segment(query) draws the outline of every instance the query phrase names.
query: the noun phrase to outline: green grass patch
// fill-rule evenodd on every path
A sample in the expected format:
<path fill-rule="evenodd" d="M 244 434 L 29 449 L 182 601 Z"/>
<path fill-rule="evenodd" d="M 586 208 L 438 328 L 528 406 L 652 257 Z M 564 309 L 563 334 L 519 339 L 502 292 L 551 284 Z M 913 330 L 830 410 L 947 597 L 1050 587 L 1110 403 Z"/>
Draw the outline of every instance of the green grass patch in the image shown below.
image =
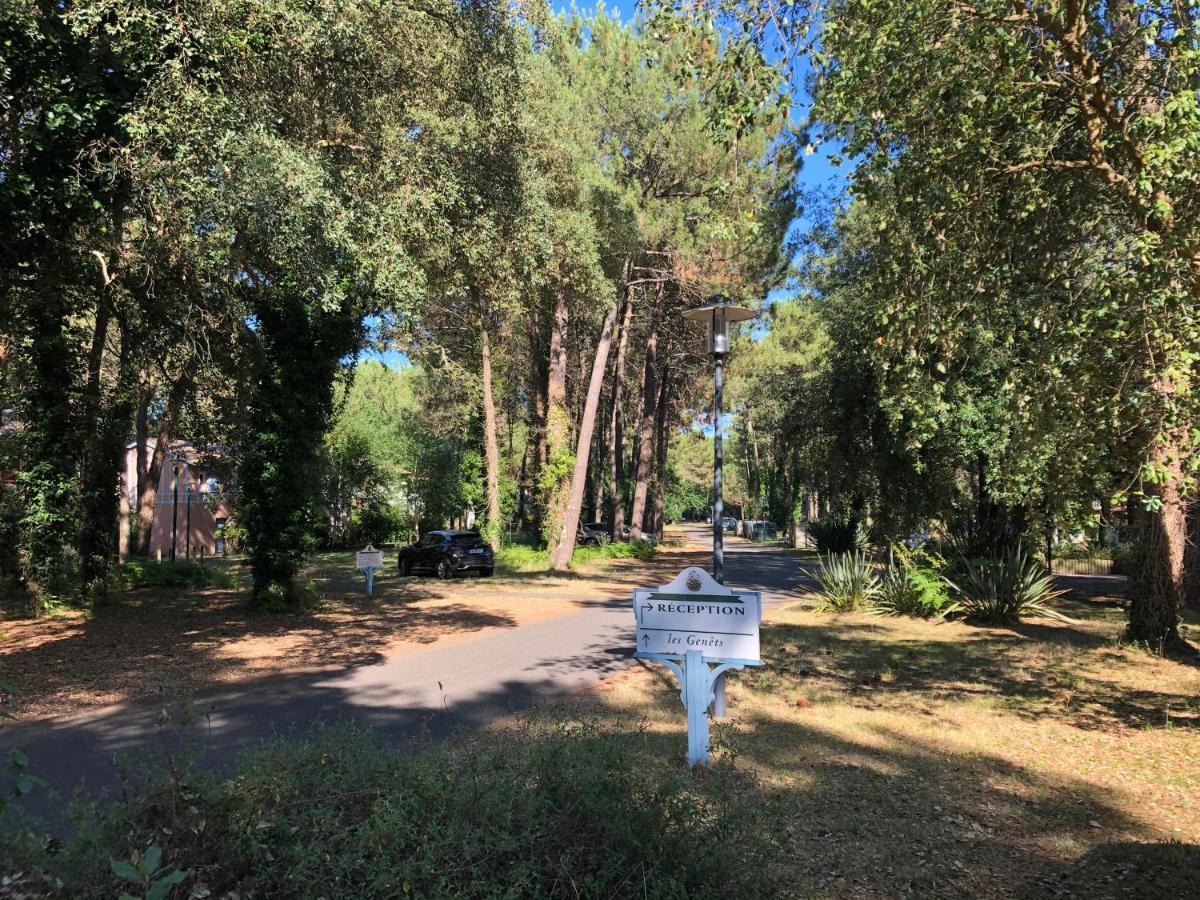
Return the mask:
<path fill-rule="evenodd" d="M 575 569 L 619 559 L 653 560 L 657 554 L 656 548 L 645 541 L 630 542 L 615 542 L 592 546 L 577 546 L 570 566 Z M 550 568 L 550 551 L 523 545 L 514 545 L 499 549 L 496 554 L 496 569 L 503 574 L 515 574 L 545 571 Z"/>

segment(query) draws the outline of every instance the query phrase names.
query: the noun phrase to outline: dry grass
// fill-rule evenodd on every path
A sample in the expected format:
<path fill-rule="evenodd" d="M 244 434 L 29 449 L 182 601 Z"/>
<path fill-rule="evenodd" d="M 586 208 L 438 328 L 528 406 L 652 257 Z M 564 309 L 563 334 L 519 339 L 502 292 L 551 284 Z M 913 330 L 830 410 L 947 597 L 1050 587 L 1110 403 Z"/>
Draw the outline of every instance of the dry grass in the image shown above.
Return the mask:
<path fill-rule="evenodd" d="M 793 896 L 1086 897 L 1200 897 L 1200 668 L 1193 662 L 1165 661 L 1119 645 L 1120 611 L 1101 609 L 1077 628 L 1039 621 L 1008 629 L 854 615 L 823 617 L 792 606 L 764 627 L 764 668 L 733 676 L 728 690 L 733 718 L 713 729 L 717 757 L 745 772 L 754 792 L 735 801 L 759 805 L 763 827 L 781 842 L 779 881 Z M 606 682 L 598 692 L 571 697 L 535 713 L 545 722 L 597 717 L 616 729 L 646 729 L 647 765 L 682 765 L 685 740 L 678 690 L 663 669 L 649 667 Z"/>

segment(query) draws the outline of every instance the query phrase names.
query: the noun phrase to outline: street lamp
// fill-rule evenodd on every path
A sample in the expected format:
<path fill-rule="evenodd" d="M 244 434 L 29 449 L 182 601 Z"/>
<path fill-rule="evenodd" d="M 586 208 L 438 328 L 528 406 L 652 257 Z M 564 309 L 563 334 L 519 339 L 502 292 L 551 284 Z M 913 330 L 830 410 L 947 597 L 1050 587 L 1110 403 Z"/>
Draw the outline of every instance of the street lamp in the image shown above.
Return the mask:
<path fill-rule="evenodd" d="M 722 484 L 723 451 L 722 440 L 722 405 L 724 360 L 729 351 L 728 325 L 754 318 L 754 310 L 733 305 L 728 297 L 719 294 L 708 298 L 707 305 L 682 313 L 686 319 L 708 322 L 708 349 L 714 360 L 714 431 L 713 524 L 713 577 L 719 583 L 724 584 L 723 567 L 723 507 Z"/>

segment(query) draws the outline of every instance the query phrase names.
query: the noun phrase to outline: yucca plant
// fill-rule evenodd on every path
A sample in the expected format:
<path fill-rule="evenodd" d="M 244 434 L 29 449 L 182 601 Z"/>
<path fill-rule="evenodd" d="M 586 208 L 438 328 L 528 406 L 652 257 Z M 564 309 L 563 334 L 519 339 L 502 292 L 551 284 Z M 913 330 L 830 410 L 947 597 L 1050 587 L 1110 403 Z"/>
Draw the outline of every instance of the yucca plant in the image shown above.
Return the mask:
<path fill-rule="evenodd" d="M 816 576 L 821 588 L 817 610 L 824 612 L 842 612 L 855 610 L 868 604 L 878 595 L 880 584 L 873 565 L 866 555 L 858 551 L 839 554 L 828 554 L 821 557 L 821 567 Z"/>
<path fill-rule="evenodd" d="M 959 595 L 961 610 L 967 618 L 996 622 L 1012 622 L 1022 617 L 1041 616 L 1067 621 L 1072 619 L 1046 605 L 1066 592 L 1055 589 L 1052 578 L 1043 565 L 1029 555 L 1019 546 L 998 559 L 960 559 L 956 568 L 955 587 Z"/>

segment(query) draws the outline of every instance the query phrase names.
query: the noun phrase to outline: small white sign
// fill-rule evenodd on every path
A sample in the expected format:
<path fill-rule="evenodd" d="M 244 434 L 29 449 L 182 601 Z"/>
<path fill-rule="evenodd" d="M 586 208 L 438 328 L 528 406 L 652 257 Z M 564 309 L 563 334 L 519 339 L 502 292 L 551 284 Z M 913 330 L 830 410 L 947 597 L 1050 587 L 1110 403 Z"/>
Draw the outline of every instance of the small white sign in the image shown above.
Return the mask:
<path fill-rule="evenodd" d="M 759 626 L 761 618 L 761 598 L 757 592 L 735 592 L 719 584 L 704 569 L 690 568 L 681 573 L 675 580 L 659 589 L 635 589 L 634 608 L 637 627 L 637 654 L 682 656 L 693 650 L 700 650 L 707 660 L 734 660 L 756 663 L 760 661 Z"/>
<path fill-rule="evenodd" d="M 361 569 L 365 569 L 372 568 L 379 569 L 383 568 L 383 550 L 373 548 L 371 544 L 364 549 L 356 552 L 356 568 Z"/>

